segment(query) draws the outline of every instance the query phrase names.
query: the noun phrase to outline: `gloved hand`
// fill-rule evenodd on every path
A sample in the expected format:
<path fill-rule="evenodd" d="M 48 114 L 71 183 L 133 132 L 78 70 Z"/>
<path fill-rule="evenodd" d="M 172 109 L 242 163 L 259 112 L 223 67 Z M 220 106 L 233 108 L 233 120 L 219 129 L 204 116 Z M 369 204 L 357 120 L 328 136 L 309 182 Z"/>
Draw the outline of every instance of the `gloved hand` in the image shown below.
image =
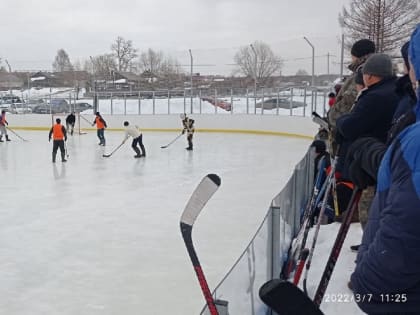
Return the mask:
<path fill-rule="evenodd" d="M 369 186 L 372 186 L 376 184 L 375 181 L 362 167 L 363 155 L 366 150 L 366 145 L 370 145 L 369 140 L 359 139 L 351 145 L 348 150 L 345 164 L 348 165 L 348 173 L 351 181 L 357 186 L 361 189 L 365 189 Z"/>
<path fill-rule="evenodd" d="M 185 134 L 185 130 L 186 129 L 182 130 L 182 134 Z"/>
<path fill-rule="evenodd" d="M 64 140 L 67 141 L 67 137 L 66 136 Z"/>

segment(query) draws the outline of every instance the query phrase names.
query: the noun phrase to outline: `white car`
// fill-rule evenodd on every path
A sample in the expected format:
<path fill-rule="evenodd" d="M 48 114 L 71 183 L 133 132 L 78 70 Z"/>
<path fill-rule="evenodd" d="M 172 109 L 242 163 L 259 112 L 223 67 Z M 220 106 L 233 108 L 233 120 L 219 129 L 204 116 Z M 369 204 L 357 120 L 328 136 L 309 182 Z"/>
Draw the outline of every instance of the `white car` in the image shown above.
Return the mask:
<path fill-rule="evenodd" d="M 32 109 L 26 104 L 24 103 L 17 103 L 10 105 L 10 106 L 8 110 L 10 113 L 17 114 L 27 114 L 32 113 Z"/>

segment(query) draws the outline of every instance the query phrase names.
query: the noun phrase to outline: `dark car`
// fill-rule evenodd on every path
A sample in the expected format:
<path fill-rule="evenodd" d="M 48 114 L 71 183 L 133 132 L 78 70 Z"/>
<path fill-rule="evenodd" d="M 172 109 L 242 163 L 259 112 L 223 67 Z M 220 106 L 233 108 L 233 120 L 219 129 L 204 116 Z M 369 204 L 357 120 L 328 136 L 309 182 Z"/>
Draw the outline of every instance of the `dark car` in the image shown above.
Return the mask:
<path fill-rule="evenodd" d="M 73 108 L 75 112 L 81 112 L 88 109 L 92 109 L 94 107 L 90 104 L 88 103 L 84 103 L 84 102 L 82 103 L 77 103 L 72 105 L 72 109 Z"/>

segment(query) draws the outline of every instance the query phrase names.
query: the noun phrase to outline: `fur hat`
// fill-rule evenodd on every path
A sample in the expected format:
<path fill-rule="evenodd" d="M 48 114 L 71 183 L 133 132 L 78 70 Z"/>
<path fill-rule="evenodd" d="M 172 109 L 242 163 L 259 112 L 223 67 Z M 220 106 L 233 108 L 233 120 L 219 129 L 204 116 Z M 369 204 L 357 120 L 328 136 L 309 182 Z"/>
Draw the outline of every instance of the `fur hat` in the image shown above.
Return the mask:
<path fill-rule="evenodd" d="M 367 39 L 362 39 L 360 40 L 355 42 L 352 47 L 351 50 L 351 55 L 360 58 L 364 56 L 375 52 L 375 45 L 371 40 Z"/>
<path fill-rule="evenodd" d="M 370 56 L 365 63 L 362 70 L 363 74 L 375 75 L 376 76 L 383 78 L 388 78 L 393 76 L 393 68 L 391 58 L 386 54 L 378 53 Z"/>
<path fill-rule="evenodd" d="M 411 36 L 410 41 L 408 53 L 410 58 L 411 63 L 414 69 L 415 75 L 417 80 L 420 80 L 420 25 L 419 23 L 414 31 Z"/>

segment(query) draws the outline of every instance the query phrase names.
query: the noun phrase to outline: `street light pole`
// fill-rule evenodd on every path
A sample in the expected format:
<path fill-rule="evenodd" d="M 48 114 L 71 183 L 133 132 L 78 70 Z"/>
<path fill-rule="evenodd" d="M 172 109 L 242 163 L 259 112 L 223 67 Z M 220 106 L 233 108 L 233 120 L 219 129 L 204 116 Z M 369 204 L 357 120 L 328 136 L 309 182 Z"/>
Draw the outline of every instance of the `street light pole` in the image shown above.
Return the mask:
<path fill-rule="evenodd" d="M 312 88 L 315 84 L 315 80 L 314 82 L 315 76 L 314 78 L 315 66 L 315 49 L 313 44 L 304 36 L 305 41 L 311 46 L 312 50 L 312 78 L 311 82 Z"/>
<path fill-rule="evenodd" d="M 193 58 L 192 54 L 191 49 L 189 49 L 190 59 L 190 67 L 191 65 L 190 72 L 190 112 L 192 115 L 193 111 Z"/>
<path fill-rule="evenodd" d="M 254 115 L 256 112 L 257 94 L 257 61 L 258 63 L 257 55 L 256 51 L 253 45 L 251 43 L 250 46 L 254 54 L 254 90 Z"/>

